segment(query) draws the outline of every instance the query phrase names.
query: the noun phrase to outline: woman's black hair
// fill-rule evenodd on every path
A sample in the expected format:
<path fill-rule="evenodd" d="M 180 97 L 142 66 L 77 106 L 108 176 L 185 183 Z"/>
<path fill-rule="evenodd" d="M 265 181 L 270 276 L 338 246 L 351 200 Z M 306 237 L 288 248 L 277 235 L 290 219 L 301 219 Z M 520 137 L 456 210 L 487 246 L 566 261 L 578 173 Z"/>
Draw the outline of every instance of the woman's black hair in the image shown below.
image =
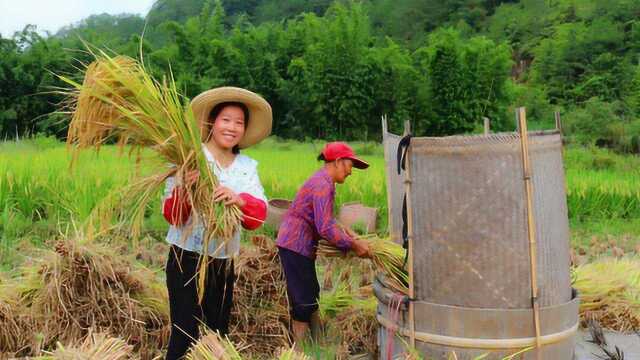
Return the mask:
<path fill-rule="evenodd" d="M 325 157 L 323 153 L 320 153 L 317 158 L 318 161 L 323 161 L 327 162 L 326 161 Z"/>
<path fill-rule="evenodd" d="M 209 119 L 216 121 L 215 120 L 223 109 L 228 106 L 233 106 L 241 108 L 244 114 L 245 130 L 248 126 L 250 118 L 250 114 L 248 108 L 245 104 L 241 102 L 230 101 L 228 102 L 223 102 L 216 105 L 211 110 L 209 115 Z M 232 150 L 232 154 L 236 154 L 240 153 L 240 149 L 238 145 L 235 145 Z"/>

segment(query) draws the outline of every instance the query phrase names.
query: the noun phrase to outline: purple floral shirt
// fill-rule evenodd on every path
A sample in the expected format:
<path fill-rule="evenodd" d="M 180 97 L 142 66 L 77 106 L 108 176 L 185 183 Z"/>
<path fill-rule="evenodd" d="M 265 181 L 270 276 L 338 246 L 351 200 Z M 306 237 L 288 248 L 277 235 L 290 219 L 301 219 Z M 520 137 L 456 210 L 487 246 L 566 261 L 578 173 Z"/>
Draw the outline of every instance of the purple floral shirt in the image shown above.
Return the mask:
<path fill-rule="evenodd" d="M 352 240 L 338 225 L 333 216 L 333 212 L 335 192 L 335 186 L 327 171 L 323 168 L 310 177 L 299 190 L 293 202 L 285 215 L 278 232 L 277 246 L 288 249 L 307 257 L 315 259 L 318 240 L 325 239 L 342 250 L 346 251 L 352 248 Z"/>

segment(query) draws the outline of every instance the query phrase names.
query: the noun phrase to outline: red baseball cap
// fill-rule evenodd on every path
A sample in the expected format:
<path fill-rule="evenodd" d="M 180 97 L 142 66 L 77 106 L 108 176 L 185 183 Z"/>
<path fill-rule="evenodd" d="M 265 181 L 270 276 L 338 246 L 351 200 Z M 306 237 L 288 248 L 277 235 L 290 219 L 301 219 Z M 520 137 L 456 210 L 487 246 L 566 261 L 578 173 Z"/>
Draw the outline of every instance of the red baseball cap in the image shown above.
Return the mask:
<path fill-rule="evenodd" d="M 365 169 L 369 167 L 368 163 L 358 158 L 353 150 L 350 146 L 343 142 L 332 142 L 326 144 L 322 152 L 325 161 L 334 161 L 340 159 L 349 159 L 353 162 L 353 166 L 359 169 Z"/>

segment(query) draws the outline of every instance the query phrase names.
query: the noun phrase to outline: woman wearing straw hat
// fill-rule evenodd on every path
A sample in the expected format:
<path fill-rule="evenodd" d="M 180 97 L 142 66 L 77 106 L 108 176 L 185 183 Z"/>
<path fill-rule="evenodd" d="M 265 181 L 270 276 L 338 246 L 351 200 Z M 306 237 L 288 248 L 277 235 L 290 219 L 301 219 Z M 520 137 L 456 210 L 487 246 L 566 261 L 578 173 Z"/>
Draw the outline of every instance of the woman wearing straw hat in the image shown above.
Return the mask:
<path fill-rule="evenodd" d="M 294 339 L 298 344 L 305 339 L 307 331 L 311 326 L 312 337 L 317 338 L 320 326 L 318 311 L 319 286 L 315 268 L 316 251 L 319 239 L 323 238 L 345 251 L 352 250 L 360 257 L 371 257 L 370 250 L 366 242 L 357 239 L 354 232 L 339 225 L 333 216 L 333 211 L 335 192 L 335 184 L 342 184 L 351 173 L 352 167 L 365 170 L 370 165 L 357 157 L 351 147 L 341 142 L 333 142 L 326 145 L 318 159 L 324 162 L 324 166 L 307 180 L 296 195 L 279 228 L 277 244 L 281 261 L 286 279 Z"/>
<path fill-rule="evenodd" d="M 203 226 L 190 216 L 191 206 L 183 195 L 183 181 L 173 178 L 167 180 L 163 205 L 163 215 L 171 225 L 166 239 L 171 245 L 166 266 L 166 277 L 170 305 L 171 331 L 166 360 L 180 359 L 198 336 L 198 328 L 202 323 L 224 335 L 228 332 L 234 284 L 233 257 L 239 253 L 240 241 L 240 231 L 236 232 L 226 246 L 220 247 L 220 240 L 210 241 L 208 249 L 203 249 Z M 210 166 L 220 185 L 214 192 L 214 198 L 210 201 L 221 201 L 228 205 L 238 205 L 244 216 L 241 226 L 250 230 L 257 229 L 266 217 L 266 197 L 258 176 L 256 161 L 238 152 L 258 143 L 270 134 L 272 123 L 272 113 L 270 105 L 260 96 L 247 90 L 233 87 L 222 87 L 206 91 L 194 98 L 191 104 L 196 119 L 200 122 L 203 136 L 202 148 Z M 207 282 L 202 303 L 198 302 L 196 271 L 200 255 L 212 256 L 207 273 Z M 183 180 L 188 184 L 196 179 L 197 171 Z"/>

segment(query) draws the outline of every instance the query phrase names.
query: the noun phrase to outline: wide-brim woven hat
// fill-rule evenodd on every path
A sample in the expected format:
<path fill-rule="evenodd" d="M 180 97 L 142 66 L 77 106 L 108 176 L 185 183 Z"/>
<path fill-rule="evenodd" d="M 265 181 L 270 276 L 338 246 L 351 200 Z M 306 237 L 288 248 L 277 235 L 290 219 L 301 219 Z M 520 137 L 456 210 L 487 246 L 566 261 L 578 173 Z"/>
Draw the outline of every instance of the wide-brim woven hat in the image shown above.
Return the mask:
<path fill-rule="evenodd" d="M 199 124 L 204 137 L 208 136 L 207 130 L 207 124 L 211 110 L 218 104 L 226 102 L 240 102 L 247 106 L 249 113 L 249 121 L 244 134 L 238 145 L 242 149 L 247 148 L 258 143 L 271 134 L 272 126 L 272 111 L 271 107 L 267 101 L 259 95 L 246 89 L 234 87 L 220 87 L 205 91 L 194 98 L 191 102 L 191 106 L 195 117 Z"/>

